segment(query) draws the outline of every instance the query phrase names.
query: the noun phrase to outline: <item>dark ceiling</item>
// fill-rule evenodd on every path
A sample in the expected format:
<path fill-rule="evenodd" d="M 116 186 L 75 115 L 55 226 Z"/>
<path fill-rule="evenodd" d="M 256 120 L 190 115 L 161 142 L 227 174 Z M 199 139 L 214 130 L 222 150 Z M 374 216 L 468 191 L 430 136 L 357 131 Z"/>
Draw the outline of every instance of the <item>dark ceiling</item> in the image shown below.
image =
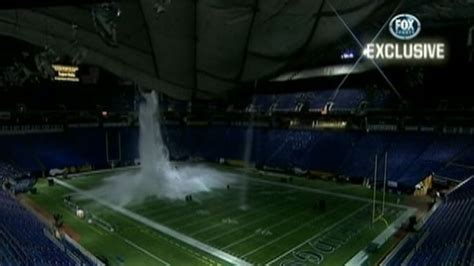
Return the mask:
<path fill-rule="evenodd" d="M 427 28 L 441 24 L 468 24 L 474 22 L 474 0 L 412 0 L 408 1 L 392 0 L 266 0 L 123 0 L 119 2 L 117 17 L 104 17 L 102 23 L 93 20 L 93 14 L 102 12 L 97 5 L 90 5 L 93 1 L 52 0 L 44 1 L 23 0 L 7 3 L 3 0 L 0 6 L 0 34 L 23 40 L 40 47 L 48 47 L 71 58 L 82 54 L 81 63 L 97 65 L 123 78 L 132 80 L 143 86 L 157 89 L 173 97 L 181 99 L 222 97 L 248 83 L 258 80 L 267 80 L 287 71 L 326 64 L 327 56 L 338 53 L 340 48 L 350 46 L 354 43 L 346 26 L 358 33 L 358 38 L 370 39 L 392 15 L 402 11 L 416 14 L 423 22 L 423 26 Z M 115 24 L 116 34 L 108 43 L 99 33 L 101 28 Z"/>
<path fill-rule="evenodd" d="M 4 1 L 0 2 L 0 9 L 6 9 L 29 8 L 47 7 L 56 6 L 61 6 L 70 5 L 68 6 L 82 5 L 98 3 L 107 2 L 103 0 L 40 0 L 15 0 L 13 1 Z"/>

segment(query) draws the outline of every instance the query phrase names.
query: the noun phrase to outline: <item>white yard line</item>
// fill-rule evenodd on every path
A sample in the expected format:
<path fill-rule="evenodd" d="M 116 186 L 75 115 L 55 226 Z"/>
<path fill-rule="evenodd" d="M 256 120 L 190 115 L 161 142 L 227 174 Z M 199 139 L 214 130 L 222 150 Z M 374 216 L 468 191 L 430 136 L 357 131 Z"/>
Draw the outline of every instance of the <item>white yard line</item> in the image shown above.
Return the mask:
<path fill-rule="evenodd" d="M 175 217 L 175 219 L 177 214 L 180 217 L 182 217 L 182 212 L 187 210 L 181 208 L 185 208 L 188 206 L 184 205 L 179 205 L 177 206 L 172 206 L 164 207 L 163 209 L 157 208 L 150 208 L 150 206 L 145 207 L 141 210 L 137 210 L 127 209 L 134 212 L 146 217 L 152 217 L 156 218 L 157 214 L 161 214 L 158 216 L 169 217 Z M 163 220 L 160 222 L 167 222 L 169 221 Z M 145 209 L 149 209 L 149 211 L 144 211 Z M 171 220 L 174 218 L 170 219 Z"/>
<path fill-rule="evenodd" d="M 228 202 L 218 206 L 215 210 L 214 214 L 221 213 L 229 213 L 235 212 L 235 209 L 231 208 L 238 205 L 240 199 L 236 198 L 235 198 L 233 199 L 232 200 Z M 195 212 L 199 209 L 205 206 L 200 206 L 191 210 L 186 214 L 185 215 L 181 215 L 178 217 L 171 217 L 173 218 L 166 220 L 161 221 L 168 224 L 173 223 L 175 223 L 184 220 L 192 220 L 189 218 L 195 217 L 196 213 Z M 178 210 L 182 212 L 184 210 Z M 198 222 L 200 221 L 196 221 L 194 222 Z"/>
<path fill-rule="evenodd" d="M 224 226 L 224 224 L 222 223 L 219 223 L 209 226 L 197 231 L 190 234 L 188 235 L 192 236 L 205 232 L 217 227 Z M 251 215 L 255 215 L 256 212 L 258 212 L 264 208 L 259 207 L 255 209 L 252 212 L 248 211 L 247 212 L 237 216 L 231 218 L 238 220 Z M 266 202 L 258 205 L 265 206 L 265 210 L 266 209 L 271 206 L 273 207 L 273 206 L 281 204 L 281 202 L 275 202 L 274 200 L 273 203 L 267 204 L 267 203 L 272 201 L 273 200 L 267 200 L 269 201 L 264 201 Z"/>
<path fill-rule="evenodd" d="M 130 210 L 140 214 L 148 217 L 153 216 L 157 213 L 171 213 L 179 211 L 183 210 L 178 208 L 186 207 L 188 205 L 185 201 L 181 206 L 168 206 L 161 209 L 153 209 L 149 211 L 142 211 L 148 209 L 149 209 L 149 205 L 151 205 L 162 204 L 163 202 L 158 199 L 151 202 L 145 203 L 145 206 L 140 206 L 137 208 L 133 208 L 133 207 L 128 210 Z M 204 194 L 206 195 L 198 195 L 200 196 L 196 198 L 198 200 L 195 202 L 203 202 L 210 198 L 214 198 L 212 196 L 208 196 L 208 194 Z M 227 204 L 232 205 L 233 201 Z M 199 207 L 203 207 L 201 204 Z M 168 221 L 162 221 L 165 222 L 170 222 Z"/>
<path fill-rule="evenodd" d="M 249 177 L 244 175 L 249 173 L 238 169 L 232 169 L 235 171 L 239 171 L 242 177 L 249 180 L 254 181 L 258 183 L 269 184 L 274 186 L 290 188 L 302 191 L 306 191 L 329 195 L 348 199 L 361 201 L 364 202 L 368 202 L 372 203 L 373 201 L 372 199 L 368 199 L 363 197 L 354 196 L 340 193 L 330 192 L 326 190 L 333 190 L 331 189 L 320 189 L 303 187 L 303 186 L 280 183 L 275 181 L 271 181 L 262 179 Z M 111 169 L 98 170 L 76 174 L 70 175 L 71 177 L 84 176 L 100 173 L 112 172 L 117 171 L 117 172 L 122 171 L 135 169 L 139 169 L 139 166 L 126 166 L 128 167 L 123 167 Z M 403 208 L 407 209 L 409 207 L 405 205 L 397 204 L 386 202 L 385 205 L 388 206 Z M 375 201 L 378 203 L 383 203 L 380 201 Z M 264 174 L 271 175 L 266 173 Z"/>
<path fill-rule="evenodd" d="M 273 213 L 263 216 L 258 219 L 256 219 L 249 223 L 243 224 L 227 232 L 213 237 L 205 240 L 207 242 L 226 236 L 241 229 L 254 224 L 262 221 L 263 220 L 267 219 L 270 217 L 277 216 L 281 214 L 281 213 L 288 212 L 288 209 L 283 209 L 285 210 L 280 210 L 279 212 Z"/>
<path fill-rule="evenodd" d="M 295 250 L 308 243 L 314 239 L 327 232 L 338 226 L 340 224 L 351 218 L 368 206 L 370 206 L 370 204 L 366 204 L 353 212 L 349 215 L 340 220 L 329 227 L 328 227 L 322 231 L 308 239 L 300 244 L 296 246 L 279 256 L 264 265 L 270 265 L 275 262 L 276 262 L 281 259 Z"/>
<path fill-rule="evenodd" d="M 164 260 L 151 253 L 143 248 L 139 246 L 133 242 L 125 238 L 121 237 L 119 237 L 129 245 L 135 248 L 145 254 L 149 256 L 159 262 L 167 266 L 170 266 L 171 264 Z"/>
<path fill-rule="evenodd" d="M 368 199 L 363 197 L 353 196 L 345 194 L 339 193 L 329 192 L 323 189 L 309 188 L 297 185 L 285 184 L 267 180 L 255 178 L 244 176 L 249 173 L 241 169 L 228 169 L 233 172 L 237 171 L 241 173 L 243 178 L 260 183 L 268 184 L 281 187 L 293 188 L 298 190 L 307 191 L 334 196 L 355 200 L 366 202 L 372 202 L 372 199 Z M 121 167 L 110 169 L 97 170 L 75 174 L 68 175 L 71 177 L 87 176 L 88 175 L 100 173 L 117 172 L 136 169 L 140 169 L 140 166 L 129 166 L 125 167 Z M 409 206 L 385 202 L 385 206 L 400 207 L 405 208 Z M 264 172 L 265 175 L 271 175 L 271 173 Z M 381 203 L 381 201 L 376 201 L 377 203 Z M 287 176 L 286 174 L 281 176 Z M 331 188 L 326 190 L 332 190 Z M 175 164 L 178 164 L 176 161 Z M 186 163 L 179 163 L 184 164 Z"/>
<path fill-rule="evenodd" d="M 239 219 L 246 216 L 251 215 L 260 210 L 264 209 L 263 206 L 266 209 L 271 206 L 278 205 L 276 204 L 280 204 L 283 202 L 277 202 L 273 199 L 268 199 L 266 198 L 257 204 L 250 206 L 249 204 L 249 210 L 243 212 L 245 213 L 232 217 L 228 217 L 234 219 Z M 214 215 L 207 218 L 205 218 L 201 220 L 197 220 L 179 227 L 177 228 L 179 229 L 183 229 L 189 226 L 190 226 L 201 223 L 205 221 L 211 220 L 216 218 L 217 217 L 222 217 L 227 218 L 226 215 L 230 215 L 227 213 L 233 214 L 237 210 L 233 209 L 230 209 L 227 207 L 228 210 L 218 212 L 214 212 L 215 216 Z M 238 197 L 235 203 L 234 201 L 235 207 L 236 207 L 241 204 L 235 204 L 241 200 Z M 219 223 L 208 227 L 214 227 L 223 224 Z M 198 233 L 194 232 L 190 235 L 194 235 Z M 202 229 L 198 231 L 198 232 L 203 230 Z M 251 212 L 250 209 L 251 209 L 253 210 Z"/>
<path fill-rule="evenodd" d="M 167 212 L 176 210 L 177 206 L 171 205 L 165 205 L 164 207 L 160 208 L 154 208 L 150 211 L 150 206 L 163 205 L 162 202 L 161 203 L 159 199 L 157 199 L 150 202 L 141 202 L 139 206 L 135 205 L 132 205 L 128 207 L 129 210 L 134 212 L 141 213 L 145 215 L 148 215 L 149 213 L 162 212 Z M 186 205 L 184 202 L 178 204 L 178 207 L 182 207 Z"/>
<path fill-rule="evenodd" d="M 327 216 L 330 214 L 334 213 L 344 207 L 345 206 L 341 206 L 337 208 L 336 209 L 317 217 L 313 220 L 307 222 L 293 229 L 273 240 L 266 243 L 258 248 L 247 253 L 241 256 L 242 257 L 246 257 L 274 243 L 279 241 L 287 236 L 292 234 L 297 231 L 306 226 L 309 224 L 313 223 L 316 221 L 318 221 Z"/>
<path fill-rule="evenodd" d="M 154 221 L 123 208 L 112 204 L 97 197 L 72 185 L 62 181 L 55 178 L 55 182 L 60 185 L 64 187 L 88 197 L 105 206 L 111 209 L 136 221 L 154 229 L 177 239 L 202 251 L 212 255 L 225 261 L 235 265 L 252 265 L 247 262 L 232 255 L 210 246 L 185 235 L 171 229 Z"/>
<path fill-rule="evenodd" d="M 106 234 L 96 228 L 94 227 L 96 226 L 92 225 L 88 228 L 90 228 L 97 233 L 101 235 L 105 235 Z"/>
<path fill-rule="evenodd" d="M 179 208 L 187 206 L 187 203 L 183 201 L 176 206 L 172 205 L 171 206 L 167 205 L 163 208 L 157 208 L 159 209 L 154 208 L 151 210 L 147 211 L 147 209 L 150 209 L 150 205 L 152 206 L 159 205 L 163 205 L 164 201 L 158 198 L 150 202 L 145 202 L 138 206 L 137 205 L 133 206 L 132 206 L 128 209 L 134 212 L 139 213 L 145 216 L 149 216 L 152 215 L 152 216 L 156 213 L 164 213 L 173 212 L 177 210 Z M 207 199 L 208 196 L 203 197 Z M 201 200 L 201 197 L 199 197 L 199 200 Z"/>
<path fill-rule="evenodd" d="M 282 183 L 278 183 L 274 181 L 270 181 L 262 179 L 254 178 L 244 176 L 242 177 L 252 181 L 260 183 L 270 184 L 270 185 L 283 187 L 290 188 L 302 191 L 317 193 L 327 195 L 343 198 L 347 199 L 360 201 L 362 202 L 373 203 L 373 199 L 371 199 L 355 196 L 339 193 L 334 192 L 330 192 L 326 190 L 305 187 L 297 185 L 286 184 Z M 409 207 L 408 206 L 390 203 L 385 201 L 385 205 L 388 206 L 402 208 L 406 209 Z M 375 201 L 378 203 L 383 203 L 380 201 Z"/>
<path fill-rule="evenodd" d="M 270 229 L 280 225 L 288 221 L 293 219 L 298 216 L 305 213 L 305 210 L 303 210 L 294 215 L 288 217 L 284 219 L 279 221 L 278 223 L 272 224 L 272 226 L 264 228 L 266 229 Z M 249 239 L 255 236 L 256 236 L 254 232 L 246 237 L 243 238 L 224 247 L 221 249 L 226 249 L 236 245 Z"/>
<path fill-rule="evenodd" d="M 170 235 L 183 241 L 197 248 L 205 251 L 227 261 L 241 265 L 248 264 L 248 263 L 227 253 L 211 247 L 194 239 L 148 219 L 135 213 L 123 208 L 114 206 L 107 206 L 111 204 L 104 202 L 100 202 L 100 199 L 93 198 L 98 202 L 118 212 L 157 230 Z M 373 200 L 367 198 L 328 191 L 331 190 L 345 190 L 345 188 L 334 188 L 324 189 L 310 188 L 297 185 L 279 183 L 275 181 L 271 181 L 262 179 L 249 177 L 242 175 L 243 178 L 261 184 L 294 189 L 300 191 L 310 192 L 319 194 L 326 195 L 369 203 L 373 203 Z M 267 263 L 267 265 L 277 261 L 296 249 L 307 243 L 313 239 L 333 228 L 351 217 L 365 206 L 353 212 L 350 216 L 346 216 L 335 224 L 290 250 Z M 274 215 L 272 214 L 253 221 L 253 222 L 240 226 L 223 234 L 219 235 L 207 240 L 208 241 L 223 237 L 244 227 L 246 227 Z M 136 167 L 131 167 L 127 169 L 110 169 L 103 171 L 98 171 L 80 174 L 81 175 L 87 175 L 100 172 L 110 172 L 120 170 L 126 170 Z M 386 202 L 384 205 L 399 208 L 403 208 L 407 210 L 413 209 L 404 205 L 389 203 Z M 221 224 L 216 224 L 198 231 L 191 235 L 196 235 L 216 227 L 221 226 Z M 252 254 L 261 249 L 269 243 L 240 257 L 242 258 Z M 78 190 L 78 189 L 68 184 L 65 184 L 72 190 Z M 381 203 L 381 201 L 376 201 L 377 203 Z M 85 193 L 82 189 L 80 192 Z M 211 248 L 210 251 L 207 247 Z"/>

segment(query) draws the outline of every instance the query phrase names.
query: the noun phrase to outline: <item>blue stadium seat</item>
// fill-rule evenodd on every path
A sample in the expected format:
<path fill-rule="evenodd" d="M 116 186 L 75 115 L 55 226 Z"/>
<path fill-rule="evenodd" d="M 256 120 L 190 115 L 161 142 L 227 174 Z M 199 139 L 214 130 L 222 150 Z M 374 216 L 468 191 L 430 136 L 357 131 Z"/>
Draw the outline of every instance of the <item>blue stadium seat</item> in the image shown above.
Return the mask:
<path fill-rule="evenodd" d="M 341 89 L 334 100 L 334 105 L 333 109 L 336 111 L 352 111 L 358 108 L 361 103 L 366 100 L 366 94 L 365 90 L 359 89 Z"/>
<path fill-rule="evenodd" d="M 399 265 L 403 262 L 407 262 L 408 265 L 471 265 L 474 261 L 473 249 L 474 233 L 474 221 L 470 218 L 474 217 L 474 175 L 455 190 L 448 194 L 446 201 L 440 205 L 423 225 L 419 232 L 406 242 L 391 259 L 388 265 Z"/>
<path fill-rule="evenodd" d="M 50 240 L 44 233 L 44 225 L 31 214 L 4 191 L 0 190 L 0 265 L 76 265 L 75 261 L 71 258 L 57 245 Z"/>

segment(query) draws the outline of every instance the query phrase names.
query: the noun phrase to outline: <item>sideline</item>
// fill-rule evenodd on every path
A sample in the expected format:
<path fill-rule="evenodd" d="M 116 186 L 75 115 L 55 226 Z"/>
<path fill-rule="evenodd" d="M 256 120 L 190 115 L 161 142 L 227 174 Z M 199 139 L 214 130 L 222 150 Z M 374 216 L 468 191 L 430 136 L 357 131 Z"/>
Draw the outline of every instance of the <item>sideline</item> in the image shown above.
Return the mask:
<path fill-rule="evenodd" d="M 120 238 L 129 245 L 135 248 L 145 254 L 162 263 L 167 266 L 170 266 L 171 264 L 153 254 L 143 248 L 139 246 L 133 242 L 125 238 L 119 236 L 119 238 Z"/>
<path fill-rule="evenodd" d="M 55 182 L 60 185 L 73 191 L 79 193 L 96 201 L 96 202 L 132 219 L 154 229 L 177 239 L 202 251 L 210 254 L 216 257 L 235 265 L 251 265 L 251 264 L 232 255 L 210 246 L 185 235 L 171 229 L 167 227 L 149 219 L 123 208 L 112 204 L 96 197 L 87 192 L 80 189 L 72 185 L 57 179 L 58 178 L 54 178 Z"/>
<path fill-rule="evenodd" d="M 322 235 L 331 230 L 340 224 L 351 218 L 357 214 L 358 213 L 362 211 L 366 208 L 370 206 L 370 204 L 366 204 L 354 211 L 337 222 L 328 227 L 301 243 L 291 249 L 269 261 L 269 262 L 265 263 L 265 265 L 270 265 L 278 261 L 286 256 L 295 250 L 305 245 L 311 241 L 312 240 Z"/>

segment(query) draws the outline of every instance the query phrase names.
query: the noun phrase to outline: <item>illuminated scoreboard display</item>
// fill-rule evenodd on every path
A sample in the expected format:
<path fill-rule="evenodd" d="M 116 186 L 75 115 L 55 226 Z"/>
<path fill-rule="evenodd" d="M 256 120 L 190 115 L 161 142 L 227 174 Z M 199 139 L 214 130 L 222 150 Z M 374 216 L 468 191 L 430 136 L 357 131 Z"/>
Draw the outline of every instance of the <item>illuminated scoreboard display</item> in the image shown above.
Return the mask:
<path fill-rule="evenodd" d="M 73 82 L 79 82 L 79 78 L 77 75 L 78 70 L 79 72 L 79 67 L 75 66 L 60 65 L 54 64 L 53 63 L 52 67 L 56 73 L 55 72 L 54 80 L 58 81 Z"/>

